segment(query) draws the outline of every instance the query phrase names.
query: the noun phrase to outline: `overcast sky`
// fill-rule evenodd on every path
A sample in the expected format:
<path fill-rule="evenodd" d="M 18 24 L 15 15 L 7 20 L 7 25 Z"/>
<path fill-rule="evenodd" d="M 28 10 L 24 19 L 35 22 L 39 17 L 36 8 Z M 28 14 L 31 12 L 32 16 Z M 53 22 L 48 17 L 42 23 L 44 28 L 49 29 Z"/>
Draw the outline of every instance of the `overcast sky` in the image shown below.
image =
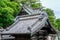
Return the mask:
<path fill-rule="evenodd" d="M 54 10 L 56 18 L 60 18 L 60 0 L 41 0 L 42 5 L 48 8 L 50 8 Z"/>

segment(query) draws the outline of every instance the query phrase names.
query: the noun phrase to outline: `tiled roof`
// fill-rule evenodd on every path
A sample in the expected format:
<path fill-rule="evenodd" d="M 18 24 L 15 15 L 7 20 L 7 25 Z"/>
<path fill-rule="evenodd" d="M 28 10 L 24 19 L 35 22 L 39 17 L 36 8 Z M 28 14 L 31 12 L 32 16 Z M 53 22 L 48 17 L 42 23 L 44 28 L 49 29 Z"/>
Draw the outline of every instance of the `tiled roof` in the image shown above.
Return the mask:
<path fill-rule="evenodd" d="M 29 15 L 22 16 L 16 21 L 18 22 L 16 22 L 11 26 L 13 27 L 8 30 L 3 32 L 4 33 L 17 33 L 15 34 L 19 33 L 21 34 L 28 33 L 32 33 L 36 31 L 36 32 L 43 27 L 44 27 L 46 19 L 47 19 L 47 17 L 43 17 L 42 19 L 42 15 L 38 14 L 40 15 L 35 14 L 37 15 L 33 15 L 27 16 Z"/>
<path fill-rule="evenodd" d="M 41 13 L 41 10 L 39 9 L 33 9 L 30 7 L 25 5 L 21 6 L 23 7 L 23 11 L 24 9 L 29 15 L 33 14 L 37 14 Z"/>

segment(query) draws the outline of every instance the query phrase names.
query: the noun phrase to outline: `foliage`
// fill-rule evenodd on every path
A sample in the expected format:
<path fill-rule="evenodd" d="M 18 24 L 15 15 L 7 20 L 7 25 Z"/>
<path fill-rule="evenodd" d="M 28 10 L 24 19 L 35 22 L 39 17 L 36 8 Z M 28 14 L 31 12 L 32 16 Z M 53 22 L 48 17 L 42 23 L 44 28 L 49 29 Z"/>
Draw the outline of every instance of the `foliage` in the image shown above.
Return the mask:
<path fill-rule="evenodd" d="M 50 21 L 50 22 L 54 22 L 55 19 L 54 16 L 48 16 L 48 17 Z"/>
<path fill-rule="evenodd" d="M 33 8 L 33 9 L 40 8 L 40 5 L 42 7 L 41 3 L 37 3 L 36 4 L 37 0 L 14 0 L 20 3 L 25 4 Z"/>
<path fill-rule="evenodd" d="M 48 18 L 53 26 L 54 26 L 55 29 L 58 29 L 58 24 L 56 22 L 55 16 L 53 10 L 52 10 L 48 8 L 42 10 L 44 11 L 48 14 Z"/>
<path fill-rule="evenodd" d="M 18 13 L 20 8 L 18 3 L 13 1 L 12 3 L 10 0 L 0 0 L 0 27 L 4 27 L 3 28 L 7 27 L 13 23 L 14 16 L 15 17 Z"/>
<path fill-rule="evenodd" d="M 31 7 L 34 9 L 41 8 L 42 7 L 41 3 L 37 3 L 37 0 L 31 0 L 30 3 L 31 3 Z"/>
<path fill-rule="evenodd" d="M 40 8 L 41 4 L 37 3 L 34 3 L 30 6 L 35 9 L 37 8 Z"/>
<path fill-rule="evenodd" d="M 15 1 L 19 3 L 26 3 L 27 0 L 12 0 Z"/>
<path fill-rule="evenodd" d="M 53 10 L 52 10 L 48 8 L 42 10 L 45 11 L 48 15 L 49 16 L 54 16 L 54 14 Z"/>
<path fill-rule="evenodd" d="M 59 18 L 57 19 L 56 20 L 57 25 L 58 23 L 58 29 L 60 32 L 60 18 Z"/>
<path fill-rule="evenodd" d="M 48 19 L 49 17 L 50 22 L 54 22 L 55 20 L 55 16 L 53 10 L 52 10 L 48 8 L 42 10 L 45 11 L 48 15 Z"/>

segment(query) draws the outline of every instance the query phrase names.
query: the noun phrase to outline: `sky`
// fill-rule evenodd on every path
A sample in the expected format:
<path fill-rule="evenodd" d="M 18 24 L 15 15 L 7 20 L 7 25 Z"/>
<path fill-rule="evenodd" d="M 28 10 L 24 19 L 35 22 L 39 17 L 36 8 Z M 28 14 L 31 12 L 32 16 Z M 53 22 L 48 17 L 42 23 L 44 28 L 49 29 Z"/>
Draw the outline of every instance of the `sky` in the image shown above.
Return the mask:
<path fill-rule="evenodd" d="M 53 11 L 54 9 L 54 11 L 56 18 L 60 18 L 60 0 L 41 0 L 42 5 L 47 8 L 51 8 Z"/>

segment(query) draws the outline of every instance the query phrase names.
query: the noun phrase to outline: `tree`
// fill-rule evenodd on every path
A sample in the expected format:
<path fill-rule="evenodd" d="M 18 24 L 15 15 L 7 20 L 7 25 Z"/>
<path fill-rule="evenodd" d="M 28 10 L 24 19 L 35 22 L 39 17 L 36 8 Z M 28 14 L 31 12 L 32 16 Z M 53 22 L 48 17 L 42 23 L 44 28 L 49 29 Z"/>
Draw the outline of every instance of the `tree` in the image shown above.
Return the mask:
<path fill-rule="evenodd" d="M 14 16 L 15 17 L 18 13 L 20 8 L 18 3 L 13 1 L 12 2 L 9 0 L 0 0 L 0 27 L 6 28 L 7 27 L 13 23 Z"/>
<path fill-rule="evenodd" d="M 49 17 L 50 22 L 54 22 L 55 20 L 55 16 L 53 10 L 49 9 L 50 8 L 46 8 L 42 10 L 45 11 L 48 15 L 48 19 Z"/>
<path fill-rule="evenodd" d="M 39 3 L 33 3 L 32 5 L 31 3 L 31 7 L 34 9 L 37 9 L 43 6 Z"/>
<path fill-rule="evenodd" d="M 50 21 L 52 25 L 52 27 L 53 25 L 55 29 L 58 29 L 58 24 L 56 23 L 55 14 L 54 16 L 54 11 L 48 8 L 46 8 L 42 10 L 44 11 L 48 14 L 48 18 Z"/>
<path fill-rule="evenodd" d="M 60 18 L 59 18 L 57 19 L 56 20 L 57 25 L 58 23 L 58 29 L 60 32 Z"/>
<path fill-rule="evenodd" d="M 54 11 L 52 9 L 46 8 L 42 10 L 45 11 L 48 15 L 49 16 L 55 16 L 54 13 Z"/>
<path fill-rule="evenodd" d="M 36 9 L 42 7 L 41 3 L 37 3 L 37 0 L 14 0 L 20 3 L 25 4 L 28 6 L 33 7 L 31 8 Z"/>

